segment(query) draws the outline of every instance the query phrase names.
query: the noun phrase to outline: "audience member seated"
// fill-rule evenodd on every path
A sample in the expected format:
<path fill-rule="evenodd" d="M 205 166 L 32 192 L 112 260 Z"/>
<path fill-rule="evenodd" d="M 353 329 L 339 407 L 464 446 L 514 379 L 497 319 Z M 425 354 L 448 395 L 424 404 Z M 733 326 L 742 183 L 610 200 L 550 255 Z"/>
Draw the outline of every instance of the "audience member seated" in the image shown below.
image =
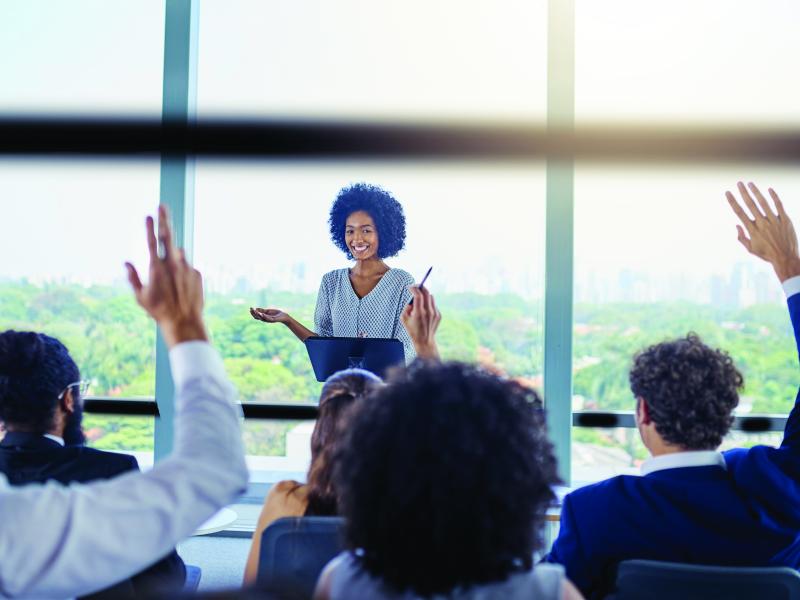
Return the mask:
<path fill-rule="evenodd" d="M 389 383 L 355 409 L 334 456 L 334 481 L 340 496 L 340 509 L 346 521 L 345 531 L 347 551 L 332 561 L 321 575 L 315 595 L 316 599 L 407 599 L 428 597 L 462 599 L 547 599 L 582 598 L 565 577 L 561 565 L 532 565 L 532 557 L 541 544 L 540 531 L 547 506 L 554 498 L 550 487 L 557 483 L 556 464 L 547 434 L 539 398 L 534 391 L 470 366 L 456 363 L 419 362 L 391 377 Z"/>
<path fill-rule="evenodd" d="M 332 463 L 330 459 L 333 443 L 350 408 L 356 401 L 382 385 L 381 379 L 366 370 L 350 369 L 332 375 L 326 382 L 321 392 L 318 417 L 311 438 L 311 460 L 306 485 L 295 481 L 280 481 L 269 490 L 256 527 L 247 561 L 244 579 L 244 584 L 254 584 L 257 578 L 262 533 L 271 523 L 282 517 L 309 516 L 333 516 L 338 514 L 337 499 L 332 480 Z"/>
<path fill-rule="evenodd" d="M 134 575 L 163 556 L 221 508 L 235 499 L 246 487 L 248 473 L 244 459 L 235 390 L 226 377 L 220 356 L 211 347 L 202 317 L 203 299 L 201 275 L 188 264 L 182 252 L 173 246 L 167 211 L 161 206 L 157 238 L 153 219 L 147 218 L 146 229 L 150 257 L 149 281 L 144 285 L 134 267 L 128 264 L 128 274 L 138 303 L 157 322 L 167 345 L 175 388 L 174 444 L 172 454 L 146 473 L 127 473 L 111 479 L 66 487 L 54 481 L 10 488 L 4 475 L 0 475 L 0 597 L 63 598 L 90 593 Z M 6 368 L 0 372 L 0 405 L 9 397 L 23 394 Z M 49 385 L 32 382 L 36 392 L 50 390 Z M 10 423 L 25 422 L 6 413 Z M 73 410 L 79 400 L 73 395 Z M 74 388 L 68 380 L 63 387 Z"/>
<path fill-rule="evenodd" d="M 800 567 L 800 432 L 797 404 L 790 415 L 780 450 L 760 446 L 721 453 L 717 450 L 731 425 L 744 379 L 727 354 L 704 345 L 696 335 L 692 335 L 652 346 L 635 356 L 630 374 L 631 391 L 636 399 L 636 421 L 643 442 L 653 457 L 642 464 L 642 476 L 620 476 L 571 492 L 563 501 L 560 532 L 546 561 L 565 565 L 567 574 L 588 598 L 601 598 L 612 591 L 617 564 L 625 559 L 646 559 L 714 565 L 783 566 Z M 796 338 L 800 345 L 800 261 L 794 229 L 776 194 L 770 190 L 776 206 L 774 213 L 755 186 L 749 186 L 761 206 L 760 210 L 742 183 L 738 187 L 754 218 L 749 217 L 729 192 L 727 198 L 747 229 L 739 228 L 739 239 L 748 250 L 771 263 L 785 289 Z"/>
<path fill-rule="evenodd" d="M 138 471 L 138 464 L 134 456 L 98 450 L 86 446 L 82 426 L 82 406 L 80 372 L 63 343 L 47 335 L 31 332 L 6 331 L 0 334 L 0 371 L 6 379 L 5 391 L 0 397 L 0 418 L 7 434 L 0 442 L 0 470 L 12 485 L 53 480 L 63 484 L 106 479 L 131 471 Z M 174 549 L 169 555 L 138 575 L 108 590 L 94 594 L 91 598 L 139 597 L 152 590 L 180 590 L 185 580 L 185 566 Z"/>

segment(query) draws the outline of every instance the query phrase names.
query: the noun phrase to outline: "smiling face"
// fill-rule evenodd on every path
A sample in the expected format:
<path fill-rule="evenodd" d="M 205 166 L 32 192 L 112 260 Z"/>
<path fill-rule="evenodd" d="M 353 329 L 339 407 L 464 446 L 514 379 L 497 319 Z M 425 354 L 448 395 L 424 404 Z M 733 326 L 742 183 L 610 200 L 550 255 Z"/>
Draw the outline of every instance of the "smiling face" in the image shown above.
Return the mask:
<path fill-rule="evenodd" d="M 378 233 L 372 218 L 366 211 L 357 211 L 347 216 L 345 227 L 345 242 L 355 260 L 364 260 L 378 257 Z"/>

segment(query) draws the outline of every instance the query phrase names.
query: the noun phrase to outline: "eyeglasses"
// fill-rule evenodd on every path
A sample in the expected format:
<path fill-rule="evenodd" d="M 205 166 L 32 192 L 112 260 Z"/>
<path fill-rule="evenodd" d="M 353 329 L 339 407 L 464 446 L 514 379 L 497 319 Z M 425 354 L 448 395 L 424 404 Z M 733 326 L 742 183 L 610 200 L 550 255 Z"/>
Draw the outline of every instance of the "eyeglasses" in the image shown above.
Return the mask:
<path fill-rule="evenodd" d="M 82 398 L 87 393 L 90 386 L 91 382 L 90 380 L 83 380 L 69 383 L 64 389 L 58 396 L 58 400 L 61 400 L 66 393 L 70 388 L 75 386 L 79 386 L 78 391 L 79 394 Z"/>

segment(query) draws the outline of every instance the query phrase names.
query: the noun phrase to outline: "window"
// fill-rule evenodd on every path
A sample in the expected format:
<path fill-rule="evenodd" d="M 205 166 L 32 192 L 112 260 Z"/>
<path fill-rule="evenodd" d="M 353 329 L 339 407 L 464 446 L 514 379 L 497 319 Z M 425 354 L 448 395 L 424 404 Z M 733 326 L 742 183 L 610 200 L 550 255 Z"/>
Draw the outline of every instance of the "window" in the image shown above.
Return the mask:
<path fill-rule="evenodd" d="M 441 0 L 435 3 L 415 0 L 399 3 L 372 3 L 359 0 L 294 2 L 263 2 L 259 0 L 231 0 L 224 2 L 204 2 L 200 12 L 198 92 L 198 108 L 200 116 L 264 116 L 348 119 L 435 119 L 543 120 L 545 113 L 546 1 L 499 0 L 491 3 L 466 3 L 455 0 Z"/>
<path fill-rule="evenodd" d="M 788 413 L 797 391 L 796 370 L 797 353 L 781 287 L 768 265 L 747 253 L 736 240 L 735 218 L 724 197 L 725 190 L 735 191 L 736 181 L 742 177 L 778 191 L 789 213 L 800 217 L 800 185 L 792 170 L 759 166 L 727 167 L 597 168 L 579 164 L 576 170 L 574 343 L 573 347 L 574 409 L 632 410 L 636 407 L 627 379 L 633 353 L 649 345 L 695 332 L 708 344 L 728 351 L 746 378 L 737 413 Z M 575 430 L 575 442 L 595 444 L 599 457 L 607 448 L 626 449 L 620 438 L 589 430 Z M 631 465 L 639 457 L 630 454 Z"/>
<path fill-rule="evenodd" d="M 542 164 L 350 162 L 335 158 L 328 162 L 197 161 L 195 261 L 207 277 L 209 329 L 245 402 L 314 403 L 319 393 L 302 346 L 285 329 L 254 322 L 246 312 L 250 305 L 281 305 L 310 325 L 320 275 L 347 263 L 328 241 L 325 219 L 335 192 L 350 181 L 370 181 L 387 187 L 404 203 L 408 220 L 408 249 L 390 263 L 419 276 L 434 265 L 430 286 L 446 316 L 439 335 L 444 357 L 480 361 L 542 388 L 542 322 L 545 176 Z M 504 0 L 489 4 L 411 1 L 393 6 L 358 1 L 293 3 L 209 0 L 201 3 L 197 102 L 199 118 L 256 118 L 346 121 L 545 123 L 547 84 L 564 74 L 547 70 L 548 3 Z M 722 192 L 744 178 L 777 188 L 792 211 L 799 191 L 793 172 L 766 167 L 583 165 L 575 170 L 575 265 L 575 289 L 573 361 L 557 367 L 574 371 L 573 409 L 631 410 L 626 371 L 633 353 L 644 345 L 693 330 L 730 351 L 748 379 L 739 412 L 785 412 L 795 391 L 791 375 L 795 357 L 780 290 L 768 269 L 739 249 Z M 116 397 L 152 397 L 154 390 L 154 328 L 132 302 L 121 263 L 131 257 L 144 266 L 141 217 L 155 208 L 159 195 L 157 161 L 1 161 L 0 196 L 14 211 L 0 250 L 16 259 L 0 264 L 0 325 L 44 330 L 64 339 L 94 386 L 92 394 Z M 575 57 L 575 122 L 628 126 L 756 127 L 774 130 L 800 125 L 800 84 L 791 76 L 800 44 L 793 31 L 798 9 L 792 0 L 769 0 L 732 6 L 725 0 L 675 0 L 668 9 L 633 0 L 575 1 Z M 0 53 L 0 113 L 159 117 L 162 105 L 165 2 L 31 1 L 0 5 Z M 634 463 L 641 458 L 634 429 L 616 431 L 574 430 L 575 479 Z M 281 459 L 273 473 L 293 473 L 290 446 L 308 432 L 309 423 L 248 422 L 248 454 Z M 89 417 L 98 447 L 143 450 L 137 417 Z M 119 441 L 122 431 L 136 430 L 127 441 Z M 270 471 L 269 460 L 254 470 Z"/>
<path fill-rule="evenodd" d="M 735 220 L 722 194 L 742 180 L 776 188 L 790 211 L 799 196 L 796 175 L 787 170 L 756 165 L 725 166 L 711 163 L 688 166 L 636 167 L 622 163 L 609 166 L 578 164 L 575 171 L 575 295 L 573 353 L 573 409 L 634 410 L 635 403 L 628 385 L 628 370 L 635 350 L 694 330 L 709 344 L 727 349 L 746 378 L 738 413 L 787 413 L 796 392 L 796 352 L 780 287 L 768 266 L 747 254 L 736 241 Z M 700 2 L 682 0 L 661 6 L 629 0 L 598 2 L 575 0 L 575 105 L 577 126 L 594 123 L 612 124 L 623 128 L 684 126 L 725 130 L 741 127 L 776 130 L 799 125 L 800 84 L 784 75 L 794 70 L 800 44 L 790 31 L 798 15 L 796 3 L 784 0 L 735 4 L 719 0 Z M 593 481 L 640 462 L 642 450 L 635 430 L 574 429 L 573 434 L 574 480 Z"/>
<path fill-rule="evenodd" d="M 154 397 L 154 324 L 136 304 L 127 281 L 124 263 L 128 259 L 144 270 L 147 264 L 144 240 L 144 216 L 153 213 L 158 199 L 158 170 L 156 161 L 133 163 L 98 161 L 37 161 L 3 160 L 0 164 L 0 195 L 7 206 L 13 207 L 0 240 L 0 255 L 8 258 L 0 264 L 0 329 L 36 330 L 61 339 L 80 368 L 82 377 L 92 381 L 89 396 L 124 397 Z M 149 444 L 131 430 L 128 443 L 123 435 L 116 436 L 118 442 L 109 447 L 110 440 L 100 441 L 130 421 L 119 417 L 87 417 L 90 440 L 101 447 L 130 450 L 152 450 L 152 435 Z"/>
<path fill-rule="evenodd" d="M 154 418 L 149 416 L 84 414 L 83 421 L 83 427 L 87 440 L 88 445 L 97 449 L 131 454 L 136 457 L 140 469 L 148 469 L 153 466 L 154 458 Z"/>
<path fill-rule="evenodd" d="M 643 462 L 650 457 L 636 428 L 621 427 L 615 428 L 577 428 L 573 429 L 572 454 L 572 469 L 573 487 L 619 475 L 638 475 Z M 783 437 L 782 432 L 747 433 L 740 431 L 730 431 L 720 447 L 720 451 L 757 445 L 779 446 Z"/>
<path fill-rule="evenodd" d="M 254 321 L 247 311 L 251 305 L 282 308 L 313 329 L 313 315 L 320 279 L 325 272 L 352 264 L 331 242 L 327 221 L 330 206 L 341 187 L 363 180 L 383 186 L 403 204 L 407 222 L 406 249 L 386 263 L 410 272 L 419 280 L 431 264 L 434 268 L 427 284 L 445 315 L 438 338 L 444 358 L 479 361 L 541 387 L 542 360 L 543 228 L 544 173 L 540 164 L 525 168 L 500 166 L 350 163 L 319 164 L 254 162 L 240 165 L 199 160 L 197 167 L 195 222 L 195 262 L 206 278 L 208 327 L 244 402 L 317 403 L 321 386 L 314 377 L 304 346 L 284 326 Z M 286 436 L 310 434 L 311 425 L 303 423 L 285 431 Z"/>
<path fill-rule="evenodd" d="M 71 0 L 65 3 L 46 0 L 0 2 L 0 56 L 4 57 L 0 64 L 0 111 L 5 114 L 36 113 L 67 113 L 88 116 L 106 115 L 159 117 L 161 111 L 164 35 L 164 1 L 117 0 L 112 3 L 101 0 Z"/>
<path fill-rule="evenodd" d="M 791 0 L 769 0 L 731 4 L 725 0 L 679 0 L 660 5 L 634 0 L 576 0 L 575 17 L 576 89 L 575 103 L 577 122 L 612 122 L 621 125 L 687 123 L 699 126 L 720 124 L 780 127 L 800 124 L 800 82 L 785 75 L 794 71 L 800 50 L 800 41 L 794 33 L 799 7 Z"/>

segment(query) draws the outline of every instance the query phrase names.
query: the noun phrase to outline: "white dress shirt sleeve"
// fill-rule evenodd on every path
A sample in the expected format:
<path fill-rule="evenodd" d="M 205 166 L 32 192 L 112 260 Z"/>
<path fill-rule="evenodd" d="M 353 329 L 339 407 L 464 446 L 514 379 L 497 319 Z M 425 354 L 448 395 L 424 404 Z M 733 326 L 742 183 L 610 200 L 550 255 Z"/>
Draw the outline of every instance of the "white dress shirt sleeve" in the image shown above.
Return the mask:
<path fill-rule="evenodd" d="M 0 597 L 68 597 L 90 593 L 133 575 L 167 553 L 181 540 L 191 535 L 196 528 L 243 491 L 248 481 L 234 388 L 226 377 L 220 357 L 206 342 L 189 342 L 175 346 L 170 353 L 176 396 L 175 440 L 173 454 L 146 473 L 130 473 L 108 481 L 66 487 L 53 483 L 11 489 L 4 478 L 0 479 Z"/>
<path fill-rule="evenodd" d="M 782 286 L 784 290 L 786 297 L 788 298 L 796 294 L 800 293 L 800 276 L 794 276 L 782 282 Z"/>

